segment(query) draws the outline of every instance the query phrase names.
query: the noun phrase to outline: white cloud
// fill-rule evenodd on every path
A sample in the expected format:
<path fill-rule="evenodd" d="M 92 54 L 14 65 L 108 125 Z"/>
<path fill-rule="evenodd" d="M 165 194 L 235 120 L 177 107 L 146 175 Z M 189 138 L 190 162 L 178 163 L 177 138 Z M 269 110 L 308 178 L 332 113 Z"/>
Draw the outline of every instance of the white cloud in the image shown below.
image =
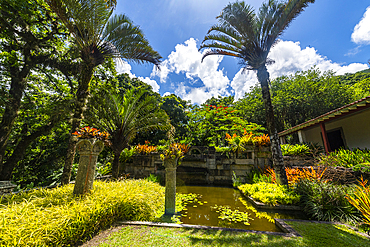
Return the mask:
<path fill-rule="evenodd" d="M 351 36 L 352 41 L 357 44 L 361 45 L 362 44 L 369 45 L 370 43 L 370 5 L 366 10 L 362 18 L 359 23 L 355 26 L 354 30 Z"/>
<path fill-rule="evenodd" d="M 138 79 L 147 84 L 151 86 L 152 86 L 153 90 L 153 91 L 158 93 L 160 88 L 160 87 L 156 81 L 151 79 L 148 77 L 142 78 L 144 77 L 138 77 Z"/>
<path fill-rule="evenodd" d="M 205 87 L 203 87 L 193 88 L 189 86 L 185 86 L 184 83 L 180 83 L 176 89 L 175 90 L 175 94 L 180 96 L 183 99 L 188 101 L 189 99 L 192 103 L 201 104 L 205 102 L 205 101 L 213 96 L 218 96 L 217 92 L 211 92 Z"/>
<path fill-rule="evenodd" d="M 276 46 L 272 48 L 269 57 L 275 61 L 275 63 L 267 67 L 270 74 L 270 79 L 273 79 L 283 75 L 289 75 L 294 73 L 297 71 L 303 71 L 309 69 L 315 65 L 322 71 L 332 70 L 338 74 L 352 73 L 369 68 L 367 64 L 354 63 L 347 65 L 341 65 L 332 61 L 317 53 L 317 52 L 314 48 L 308 47 L 301 49 L 299 42 L 285 41 L 280 41 Z M 235 90 L 235 95 L 236 99 L 244 96 L 245 92 L 249 92 L 250 86 L 256 85 L 257 81 L 256 73 L 252 71 L 246 71 L 242 74 L 242 70 L 236 74 L 231 83 L 231 87 Z"/>
<path fill-rule="evenodd" d="M 116 70 L 118 74 L 121 74 L 126 73 L 130 75 L 130 76 L 132 75 L 131 72 L 131 65 L 121 59 L 115 59 Z"/>
<path fill-rule="evenodd" d="M 191 38 L 183 44 L 176 45 L 175 49 L 161 65 L 161 71 L 153 70 L 151 76 L 159 76 L 161 83 L 165 82 L 170 73 L 181 74 L 185 75 L 188 83 L 192 84 L 197 83 L 199 78 L 203 84 L 203 86 L 196 88 L 191 88 L 182 84 L 175 90 L 179 96 L 185 99 L 191 99 L 193 103 L 202 103 L 210 97 L 220 95 L 225 96 L 230 94 L 227 90 L 230 83 L 230 81 L 221 69 L 218 68 L 223 58 L 222 56 L 208 56 L 202 63 L 201 61 L 203 54 L 198 51 L 196 39 Z"/>
<path fill-rule="evenodd" d="M 118 74 L 126 73 L 128 74 L 130 78 L 136 78 L 136 75 L 131 73 L 131 65 L 127 63 L 127 62 L 120 59 L 116 59 L 115 62 L 116 66 L 116 70 Z M 137 77 L 138 79 L 147 84 L 151 86 L 152 86 L 154 92 L 159 92 L 160 87 L 156 81 L 151 79 L 148 77 Z"/>

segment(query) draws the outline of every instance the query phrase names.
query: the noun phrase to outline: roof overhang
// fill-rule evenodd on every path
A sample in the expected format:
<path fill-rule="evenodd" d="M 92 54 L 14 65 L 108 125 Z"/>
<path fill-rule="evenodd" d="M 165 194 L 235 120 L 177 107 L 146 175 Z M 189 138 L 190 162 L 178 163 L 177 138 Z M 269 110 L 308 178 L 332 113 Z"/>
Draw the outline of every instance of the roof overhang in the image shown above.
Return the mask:
<path fill-rule="evenodd" d="M 277 134 L 281 137 L 282 136 L 288 135 L 301 130 L 323 123 L 334 120 L 335 119 L 341 118 L 354 113 L 360 111 L 367 109 L 370 109 L 370 96 L 366 97 L 354 102 L 339 108 L 324 114 L 318 117 L 305 122 L 301 124 L 295 126 L 287 130 L 283 131 Z"/>

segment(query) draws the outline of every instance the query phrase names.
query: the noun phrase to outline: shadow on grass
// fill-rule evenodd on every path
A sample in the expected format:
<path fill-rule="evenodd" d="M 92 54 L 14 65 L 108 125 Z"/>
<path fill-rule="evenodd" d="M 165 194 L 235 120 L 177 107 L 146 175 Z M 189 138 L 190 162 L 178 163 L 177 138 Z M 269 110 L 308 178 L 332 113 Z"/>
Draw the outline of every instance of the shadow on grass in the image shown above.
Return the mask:
<path fill-rule="evenodd" d="M 297 238 L 288 238 L 280 236 L 271 235 L 263 234 L 256 234 L 241 232 L 221 231 L 209 230 L 191 229 L 182 230 L 191 236 L 187 238 L 191 241 L 191 245 L 212 246 L 297 246 Z M 208 237 L 203 237 L 205 235 Z"/>

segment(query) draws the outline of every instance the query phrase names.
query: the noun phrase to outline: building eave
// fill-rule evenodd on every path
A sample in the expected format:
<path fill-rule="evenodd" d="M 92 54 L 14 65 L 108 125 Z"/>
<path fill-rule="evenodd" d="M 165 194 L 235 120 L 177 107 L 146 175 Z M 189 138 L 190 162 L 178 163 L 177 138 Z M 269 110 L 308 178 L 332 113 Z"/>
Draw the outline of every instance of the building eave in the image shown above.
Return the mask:
<path fill-rule="evenodd" d="M 307 128 L 312 127 L 321 123 L 331 121 L 335 119 L 341 118 L 359 111 L 370 108 L 370 95 L 368 96 L 363 98 L 359 100 L 339 108 L 324 114 L 316 118 L 307 121 L 301 124 L 295 126 L 287 130 L 278 133 L 279 137 L 285 136 Z"/>

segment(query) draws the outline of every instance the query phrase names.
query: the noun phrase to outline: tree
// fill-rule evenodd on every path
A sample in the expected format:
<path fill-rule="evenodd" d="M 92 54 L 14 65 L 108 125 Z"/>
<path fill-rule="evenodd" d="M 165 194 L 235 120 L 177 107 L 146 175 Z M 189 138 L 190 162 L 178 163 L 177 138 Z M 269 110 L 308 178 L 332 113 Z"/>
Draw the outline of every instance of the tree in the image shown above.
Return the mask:
<path fill-rule="evenodd" d="M 265 66 L 273 62 L 268 57 L 271 48 L 278 40 L 278 38 L 288 26 L 292 20 L 298 16 L 309 3 L 314 3 L 316 0 L 290 0 L 282 3 L 274 0 L 270 0 L 266 3 L 262 4 L 257 15 L 251 6 L 241 2 L 231 3 L 224 8 L 221 14 L 217 17 L 219 24 L 211 27 L 200 46 L 200 50 L 208 48 L 212 48 L 204 53 L 202 60 L 209 55 L 226 55 L 240 58 L 244 68 L 256 71 L 258 80 L 261 86 L 263 99 L 266 113 L 266 121 L 268 129 L 270 133 L 272 157 L 278 183 L 284 184 L 288 184 L 284 166 L 283 158 L 275 124 L 273 108 L 271 101 L 269 86 L 269 74 Z"/>
<path fill-rule="evenodd" d="M 59 53 L 58 49 L 64 44 L 65 28 L 56 21 L 56 16 L 51 14 L 46 4 L 41 0 L 35 0 L 31 1 L 23 0 L 16 1 L 10 0 L 1 0 L 0 5 L 0 75 L 2 82 L 0 88 L 0 96 L 1 94 L 0 107 L 0 174 L 3 168 L 3 161 L 9 138 L 14 124 L 18 116 L 23 95 L 28 83 L 28 80 L 33 71 L 44 73 L 39 68 L 48 61 L 56 60 L 55 54 Z"/>
<path fill-rule="evenodd" d="M 120 58 L 140 63 L 147 62 L 159 65 L 161 57 L 157 52 L 153 50 L 139 28 L 133 25 L 132 21 L 122 14 L 118 15 L 113 15 L 113 11 L 116 5 L 116 1 L 96 0 L 47 0 L 52 10 L 56 13 L 60 20 L 67 28 L 74 38 L 74 46 L 78 52 L 81 60 L 79 67 L 78 86 L 75 106 L 73 110 L 73 115 L 71 133 L 77 131 L 80 125 L 87 102 L 89 94 L 90 82 L 93 76 L 95 68 L 109 58 Z M 62 179 L 62 184 L 69 183 L 72 165 L 75 154 L 76 141 L 71 137 L 69 143 Z"/>
<path fill-rule="evenodd" d="M 189 123 L 188 125 L 190 130 L 188 135 L 192 141 L 192 145 L 198 145 L 203 146 L 214 145 L 218 146 L 223 144 L 227 133 L 241 135 L 245 131 L 259 134 L 264 131 L 263 127 L 259 125 L 245 121 L 239 115 L 238 111 L 231 107 L 208 105 L 203 105 L 200 107 L 196 105 L 190 113 L 189 111 Z"/>
<path fill-rule="evenodd" d="M 86 120 L 90 125 L 95 127 L 110 134 L 111 147 L 113 151 L 114 155 L 112 166 L 112 174 L 114 178 L 118 178 L 119 172 L 119 157 L 124 148 L 127 148 L 130 142 L 138 133 L 159 129 L 164 130 L 168 128 L 169 123 L 167 114 L 159 108 L 155 97 L 143 95 L 147 92 L 143 89 L 130 89 L 122 97 L 111 91 L 98 91 L 94 93 L 89 104 L 89 108 L 86 115 Z"/>
<path fill-rule="evenodd" d="M 369 95 L 369 85 L 370 77 L 361 81 L 348 79 L 346 83 L 341 80 L 341 76 L 337 76 L 331 71 L 321 72 L 318 68 L 314 67 L 306 71 L 299 71 L 292 75 L 278 77 L 271 82 L 271 88 L 272 101 L 274 108 L 276 128 L 278 132 L 285 130 L 309 120 L 354 101 Z M 260 86 L 256 85 L 241 99 L 235 103 L 235 107 L 240 110 L 247 121 L 255 122 L 265 126 L 263 103 Z M 348 78 L 354 78 L 359 77 L 347 75 Z M 297 135 L 293 141 L 299 140 Z"/>
<path fill-rule="evenodd" d="M 234 96 L 231 96 L 223 97 L 219 95 L 217 98 L 213 97 L 209 99 L 208 98 L 204 104 L 209 105 L 213 105 L 218 106 L 222 105 L 223 106 L 229 107 L 234 105 Z"/>

